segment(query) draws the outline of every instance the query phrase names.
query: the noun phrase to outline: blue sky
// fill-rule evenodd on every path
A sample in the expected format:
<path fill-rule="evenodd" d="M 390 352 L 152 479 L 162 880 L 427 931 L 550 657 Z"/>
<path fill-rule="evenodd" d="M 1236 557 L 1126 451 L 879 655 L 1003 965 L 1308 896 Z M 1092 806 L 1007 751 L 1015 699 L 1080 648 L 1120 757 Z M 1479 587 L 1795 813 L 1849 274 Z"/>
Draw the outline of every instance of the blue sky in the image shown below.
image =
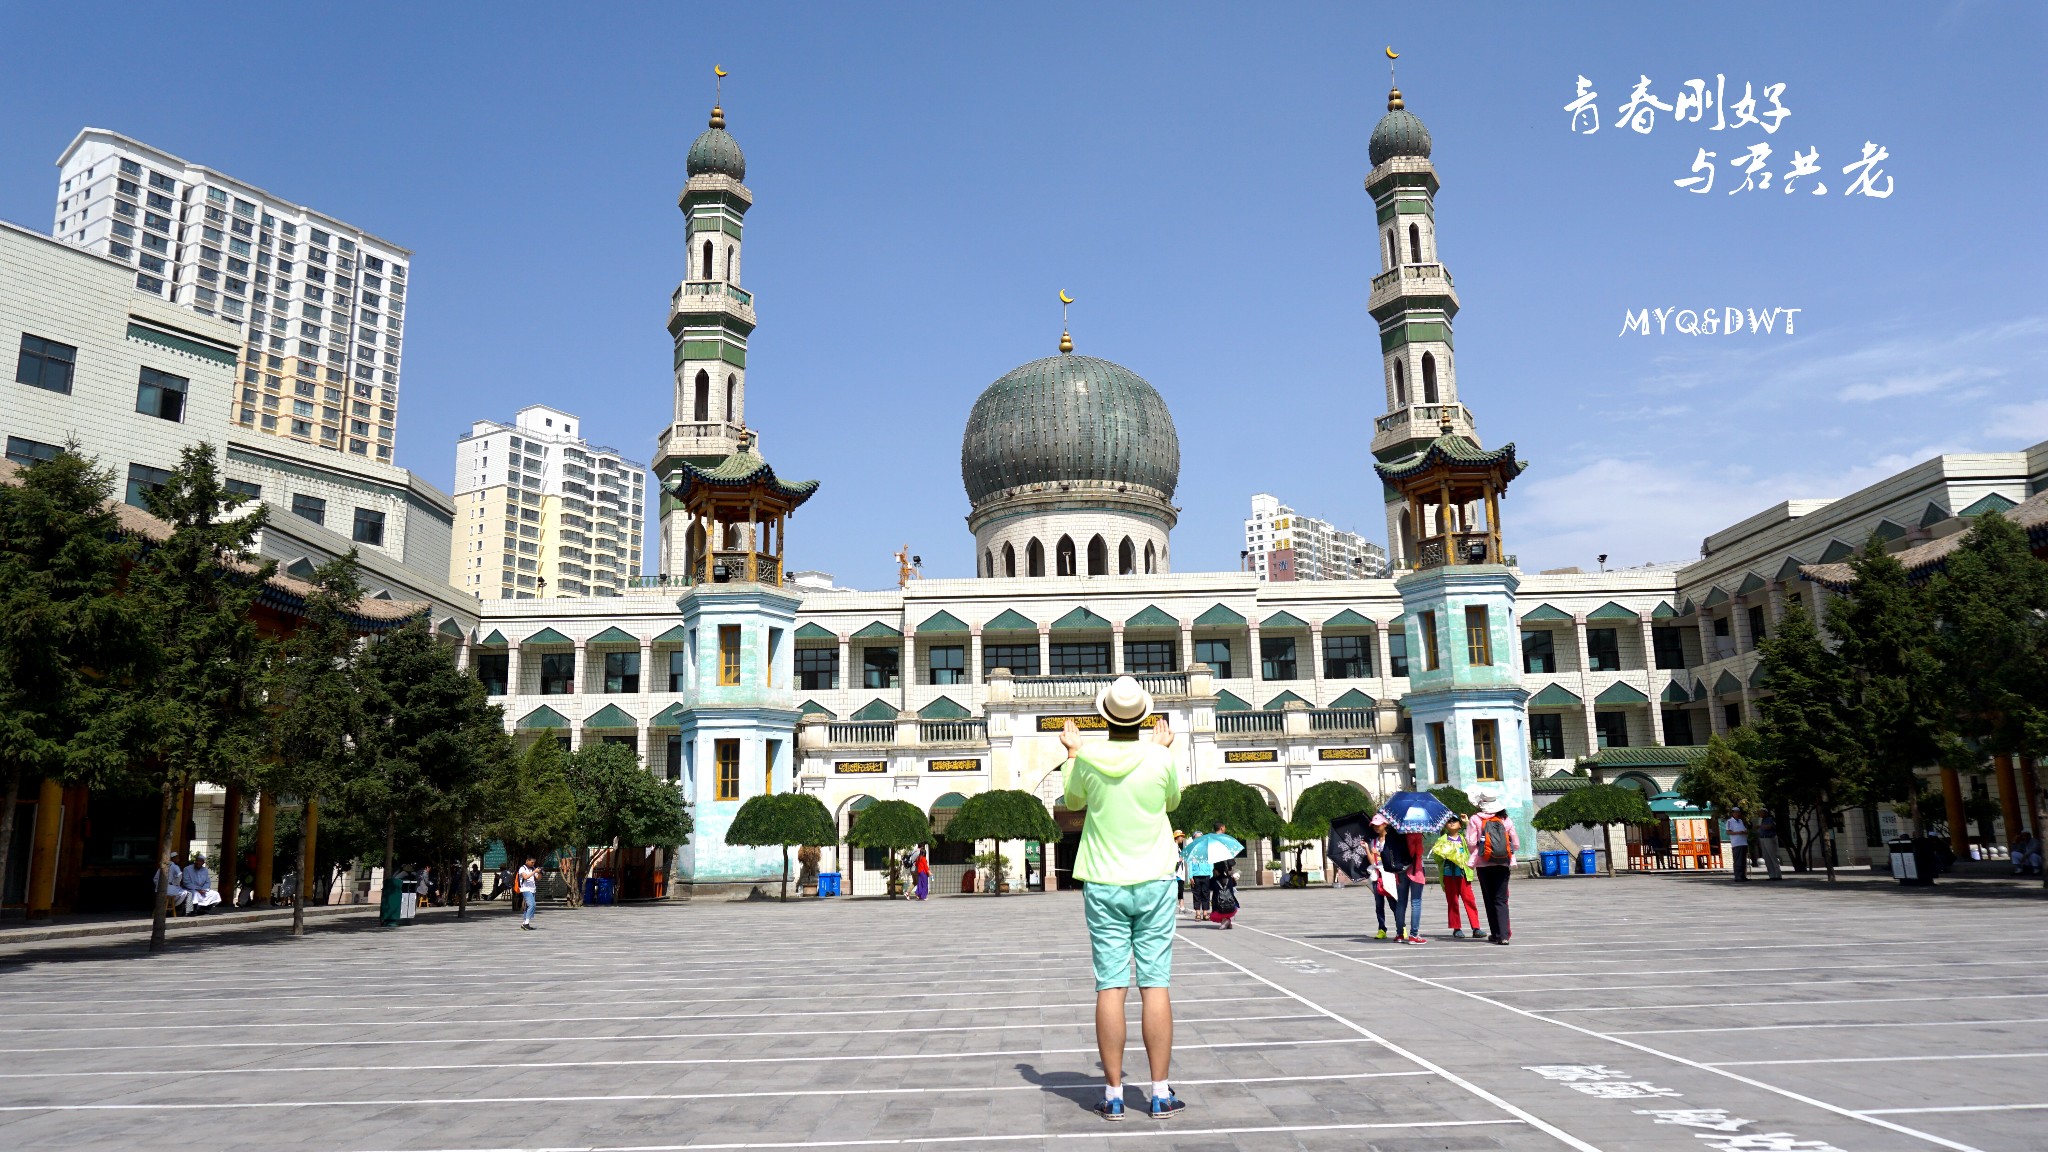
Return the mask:
<path fill-rule="evenodd" d="M 1365 141 L 1385 108 L 1387 43 L 1401 51 L 1400 86 L 1435 138 L 1440 253 L 1457 280 L 1459 385 L 1488 445 L 1511 439 L 1534 464 L 1503 509 L 1513 549 L 1528 567 L 1686 559 L 1703 535 L 1787 497 L 1840 495 L 1936 452 L 2010 450 L 2048 438 L 2040 61 L 2048 56 L 2048 7 L 2023 4 L 1727 4 L 1680 9 L 1635 5 L 1028 5 L 213 6 L 197 17 L 103 4 L 90 22 L 48 4 L 0 8 L 0 217 L 48 228 L 59 152 L 82 125 L 109 127 L 307 203 L 416 250 L 398 460 L 445 487 L 466 426 L 541 401 L 580 413 L 590 436 L 645 460 L 672 404 L 665 303 L 682 270 L 681 158 L 709 111 L 712 62 L 728 68 L 725 105 L 754 189 L 746 273 L 762 323 L 751 344 L 748 415 L 780 472 L 825 483 L 791 527 L 792 562 L 868 588 L 892 583 L 891 550 L 907 542 L 935 577 L 973 572 L 958 466 L 959 431 L 978 391 L 1013 366 L 1055 351 L 1064 288 L 1079 350 L 1127 364 L 1164 393 L 1182 436 L 1178 569 L 1234 568 L 1253 491 L 1383 539 L 1383 514 L 1366 447 L 1383 401 L 1366 285 L 1376 267 Z M 1613 115 L 1641 74 L 1667 103 L 1685 79 L 1784 85 L 1789 116 L 1775 134 L 1658 121 L 1647 136 L 1617 129 Z M 1619 336 L 1627 310 L 1798 307 L 1795 335 Z M 1728 157 L 1759 141 L 1780 179 L 1791 151 L 1817 147 L 1827 195 L 1730 194 Z M 1888 149 L 1889 199 L 1841 196 L 1865 140 Z M 1601 131 L 1574 136 L 1563 108 L 1582 73 L 1599 93 Z M 1724 163 L 1709 195 L 1675 189 L 1703 146 Z"/>

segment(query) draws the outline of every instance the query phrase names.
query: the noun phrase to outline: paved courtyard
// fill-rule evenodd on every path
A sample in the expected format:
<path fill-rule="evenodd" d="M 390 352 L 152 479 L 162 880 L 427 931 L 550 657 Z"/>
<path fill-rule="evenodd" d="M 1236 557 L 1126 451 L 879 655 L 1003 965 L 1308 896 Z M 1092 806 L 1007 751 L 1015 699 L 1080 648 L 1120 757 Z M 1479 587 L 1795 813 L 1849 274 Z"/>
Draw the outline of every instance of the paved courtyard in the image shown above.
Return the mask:
<path fill-rule="evenodd" d="M 179 942 L 157 959 L 124 946 L 0 953 L 0 1148 L 398 1150 L 1104 1146 L 1168 1149 L 1522 1149 L 1861 1152 L 1938 1148 L 2010 1152 L 2048 1147 L 2048 919 L 2038 892 L 1907 891 L 1876 883 L 1734 887 L 1718 877 L 1516 881 L 1513 948 L 1444 939 L 1441 896 L 1430 892 L 1427 948 L 1373 941 L 1368 892 L 1248 890 L 1237 931 L 1186 922 L 1176 952 L 1174 1085 L 1191 1107 L 1175 1119 L 1105 1125 L 1088 1110 L 1099 1094 L 1079 900 L 1071 895 L 665 906 L 543 911 L 540 932 L 520 933 L 501 907 L 393 931 L 326 923 L 296 942 L 265 931 Z M 1142 1100 L 1144 1062 L 1132 1027 L 1130 1103 Z"/>

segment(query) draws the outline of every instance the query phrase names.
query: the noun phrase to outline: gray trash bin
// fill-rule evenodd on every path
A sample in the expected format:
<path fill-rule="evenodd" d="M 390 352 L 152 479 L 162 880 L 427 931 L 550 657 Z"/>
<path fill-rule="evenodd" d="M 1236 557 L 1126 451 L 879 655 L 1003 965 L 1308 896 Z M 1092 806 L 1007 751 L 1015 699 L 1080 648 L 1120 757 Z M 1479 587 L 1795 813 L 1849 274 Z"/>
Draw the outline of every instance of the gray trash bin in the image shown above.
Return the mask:
<path fill-rule="evenodd" d="M 1903 885 L 1933 885 L 1937 866 L 1925 840 L 1898 838 L 1887 842 L 1892 874 Z"/>

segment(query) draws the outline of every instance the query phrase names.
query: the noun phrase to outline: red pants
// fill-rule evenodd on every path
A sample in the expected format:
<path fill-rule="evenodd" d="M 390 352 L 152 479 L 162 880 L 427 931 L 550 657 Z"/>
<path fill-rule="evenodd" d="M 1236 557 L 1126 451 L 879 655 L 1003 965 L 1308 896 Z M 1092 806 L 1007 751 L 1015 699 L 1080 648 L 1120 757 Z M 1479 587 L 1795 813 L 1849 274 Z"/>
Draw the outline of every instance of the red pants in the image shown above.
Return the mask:
<path fill-rule="evenodd" d="M 1473 889 L 1469 880 L 1463 877 L 1444 877 L 1442 883 L 1448 906 L 1449 927 L 1453 930 L 1461 929 L 1460 916 L 1460 900 L 1463 905 L 1467 924 L 1476 932 L 1480 922 L 1479 913 Z"/>

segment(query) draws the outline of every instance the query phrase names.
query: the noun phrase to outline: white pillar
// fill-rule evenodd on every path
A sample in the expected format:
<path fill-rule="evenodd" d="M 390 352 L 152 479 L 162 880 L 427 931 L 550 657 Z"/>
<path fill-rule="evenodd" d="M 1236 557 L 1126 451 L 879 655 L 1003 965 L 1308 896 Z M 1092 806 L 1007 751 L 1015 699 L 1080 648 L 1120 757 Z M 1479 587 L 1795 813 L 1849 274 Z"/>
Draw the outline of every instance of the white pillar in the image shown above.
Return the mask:
<path fill-rule="evenodd" d="M 850 659 L 850 635 L 842 632 L 838 638 L 838 662 L 839 670 L 837 687 L 842 690 L 851 690 L 855 688 L 852 682 L 854 672 Z"/>
<path fill-rule="evenodd" d="M 637 726 L 637 745 L 639 749 L 642 768 L 651 774 L 660 775 L 654 762 L 652 751 L 653 728 L 644 722 Z"/>
<path fill-rule="evenodd" d="M 1255 622 L 1247 625 L 1247 643 L 1248 649 L 1247 658 L 1249 665 L 1245 677 L 1256 685 L 1263 682 L 1259 627 Z M 1249 702 L 1255 708 L 1260 707 L 1260 702 L 1255 699 Z M 1264 690 L 1254 687 L 1255 696 Z"/>
<path fill-rule="evenodd" d="M 584 694 L 589 670 L 586 665 L 586 641 L 578 638 L 573 645 L 573 674 L 570 687 L 571 695 L 579 697 Z"/>
<path fill-rule="evenodd" d="M 1645 684 L 1646 694 L 1649 698 L 1649 717 L 1653 745 L 1662 746 L 1665 742 L 1661 713 L 1662 709 L 1661 688 L 1658 684 L 1659 678 L 1668 678 L 1668 672 L 1660 672 L 1655 666 L 1654 633 L 1653 619 L 1647 616 L 1640 618 L 1640 631 L 1645 663 Z"/>
<path fill-rule="evenodd" d="M 1195 662 L 1193 627 L 1191 621 L 1183 620 L 1180 626 L 1180 646 L 1179 661 L 1183 670 Z"/>
<path fill-rule="evenodd" d="M 471 659 L 471 645 L 467 639 L 458 640 L 456 647 L 455 664 L 458 671 L 466 674 L 469 670 Z"/>
<path fill-rule="evenodd" d="M 506 698 L 516 697 L 522 693 L 521 677 L 523 670 L 521 648 L 516 642 L 508 644 L 507 649 L 508 658 L 507 671 Z"/>
<path fill-rule="evenodd" d="M 970 630 L 969 660 L 968 675 L 970 685 L 980 686 L 983 682 L 982 664 L 983 660 L 983 639 L 981 629 L 977 627 Z"/>
<path fill-rule="evenodd" d="M 1578 669 L 1578 682 L 1582 708 L 1582 722 L 1584 726 L 1586 754 L 1590 755 L 1598 751 L 1596 713 L 1591 680 L 1586 616 L 1582 613 L 1574 613 L 1574 619 Z"/>
<path fill-rule="evenodd" d="M 1038 635 L 1040 662 L 1040 675 L 1051 675 L 1050 656 L 1050 640 L 1049 625 L 1040 625 Z"/>
<path fill-rule="evenodd" d="M 901 680 L 900 709 L 907 711 L 911 709 L 912 690 L 916 682 L 917 669 L 916 660 L 916 643 L 914 634 L 906 630 L 903 634 L 903 643 L 901 649 Z"/>
<path fill-rule="evenodd" d="M 1311 679 L 1313 683 L 1313 696 L 1312 707 L 1325 707 L 1327 703 L 1324 698 L 1324 638 L 1322 624 L 1312 624 L 1310 630 L 1309 658 L 1311 663 Z"/>
<path fill-rule="evenodd" d="M 1126 668 L 1123 648 L 1124 640 L 1124 626 L 1120 624 L 1113 624 L 1112 628 L 1111 655 L 1111 671 L 1115 674 L 1123 674 Z"/>
<path fill-rule="evenodd" d="M 647 695 L 654 691 L 655 670 L 652 657 L 652 638 L 641 640 L 639 651 L 641 695 Z M 667 687 L 664 681 L 663 688 Z"/>
<path fill-rule="evenodd" d="M 1377 650 L 1375 664 L 1378 688 L 1377 697 L 1382 705 L 1388 702 L 1393 692 L 1390 643 L 1390 627 L 1388 621 L 1380 620 L 1375 622 Z"/>

